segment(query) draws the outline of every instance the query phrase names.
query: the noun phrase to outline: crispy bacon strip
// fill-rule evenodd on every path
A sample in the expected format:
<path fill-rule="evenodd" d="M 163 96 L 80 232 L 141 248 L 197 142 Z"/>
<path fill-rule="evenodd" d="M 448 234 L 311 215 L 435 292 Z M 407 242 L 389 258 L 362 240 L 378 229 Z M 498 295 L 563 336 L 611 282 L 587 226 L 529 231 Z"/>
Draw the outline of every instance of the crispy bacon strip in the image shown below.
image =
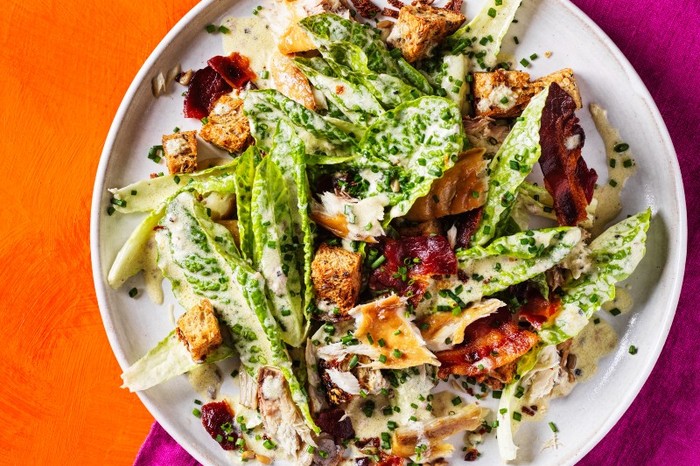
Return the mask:
<path fill-rule="evenodd" d="M 539 160 L 544 176 L 545 187 L 554 199 L 554 208 L 559 224 L 573 226 L 586 219 L 587 215 L 586 209 L 592 198 L 593 190 L 597 177 L 595 170 L 589 169 L 581 155 L 585 135 L 574 112 L 576 104 L 572 97 L 557 84 L 552 82 L 542 114 L 540 133 L 541 156 Z"/>
<path fill-rule="evenodd" d="M 494 315 L 478 320 L 466 329 L 464 342 L 450 350 L 439 352 L 436 355 L 441 364 L 438 374 L 439 378 L 445 378 L 451 374 L 469 376 L 477 376 L 486 374 L 492 370 L 510 363 L 514 361 L 529 351 L 538 341 L 537 334 L 521 328 L 512 320 L 510 312 L 507 308 L 503 308 Z"/>
<path fill-rule="evenodd" d="M 394 18 L 398 18 L 399 16 L 399 12 L 400 11 L 389 8 L 385 8 L 382 10 L 382 14 L 385 16 Z"/>

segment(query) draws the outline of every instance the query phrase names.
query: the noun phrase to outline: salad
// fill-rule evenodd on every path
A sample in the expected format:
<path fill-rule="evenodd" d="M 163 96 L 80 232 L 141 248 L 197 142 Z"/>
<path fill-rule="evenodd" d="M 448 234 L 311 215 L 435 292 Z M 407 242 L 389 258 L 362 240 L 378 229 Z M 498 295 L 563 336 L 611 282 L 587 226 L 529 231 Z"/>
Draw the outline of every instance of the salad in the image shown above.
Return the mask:
<path fill-rule="evenodd" d="M 298 465 L 375 465 L 441 464 L 458 455 L 474 461 L 484 437 L 495 434 L 503 462 L 517 459 L 515 432 L 527 419 L 539 419 L 553 397 L 564 396 L 593 371 L 602 346 L 609 350 L 617 344 L 613 330 L 595 314 L 603 308 L 614 314 L 629 307 L 625 289 L 616 286 L 632 274 L 644 255 L 650 209 L 610 225 L 621 211 L 620 192 L 636 167 L 629 146 L 608 123 L 605 110 L 593 103 L 589 109 L 606 146 L 607 179 L 603 184 L 581 155 L 586 138 L 575 112 L 583 106 L 573 69 L 566 69 L 534 80 L 500 51 L 521 0 L 489 0 L 475 18 L 466 19 L 457 0 L 441 6 L 392 0 L 384 10 L 367 0 L 276 0 L 256 8 L 249 18 L 231 18 L 202 32 L 222 35 L 225 54 L 212 57 L 204 68 L 158 75 L 153 82 L 154 97 L 166 92 L 174 80 L 185 87 L 183 117 L 201 120 L 200 130 L 168 132 L 147 156 L 169 170 L 111 191 L 108 215 L 140 213 L 143 218 L 117 255 L 106 279 L 115 290 L 141 272 L 149 297 L 163 303 L 162 281 L 166 278 L 181 309 L 175 328 L 122 374 L 125 388 L 140 392 L 186 373 L 198 394 L 192 412 L 233 462 L 286 460 Z M 222 391 L 220 362 L 233 359 L 238 393 Z M 204 146 L 220 155 L 206 158 L 199 153 Z"/>

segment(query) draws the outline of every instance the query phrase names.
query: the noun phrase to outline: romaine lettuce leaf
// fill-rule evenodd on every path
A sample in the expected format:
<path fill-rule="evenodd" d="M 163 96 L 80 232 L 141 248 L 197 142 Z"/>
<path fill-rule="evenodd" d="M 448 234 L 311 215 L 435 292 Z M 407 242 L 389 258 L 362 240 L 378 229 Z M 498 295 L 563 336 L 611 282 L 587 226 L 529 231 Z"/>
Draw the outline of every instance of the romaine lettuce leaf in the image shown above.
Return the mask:
<path fill-rule="evenodd" d="M 426 78 L 401 57 L 394 57 L 381 39 L 380 33 L 369 26 L 328 13 L 323 13 L 303 18 L 299 24 L 308 32 L 311 39 L 319 49 L 328 48 L 334 43 L 347 42 L 359 47 L 367 55 L 367 67 L 376 73 L 384 73 L 404 80 L 425 94 L 432 94 L 433 90 Z"/>
<path fill-rule="evenodd" d="M 615 298 L 615 285 L 630 276 L 646 253 L 646 233 L 650 225 L 651 211 L 648 209 L 613 225 L 589 244 L 593 266 L 590 272 L 563 286 L 562 309 L 551 325 L 538 332 L 543 341 L 549 344 L 557 344 L 577 335 L 585 326 L 591 317 L 602 305 Z"/>
<path fill-rule="evenodd" d="M 470 60 L 472 70 L 486 70 L 495 67 L 498 61 L 497 57 L 501 47 L 502 41 L 510 26 L 520 5 L 523 0 L 503 0 L 499 3 L 486 2 L 477 16 L 446 39 L 445 47 L 452 55 L 465 54 Z"/>
<path fill-rule="evenodd" d="M 312 155 L 311 159 L 318 159 L 314 162 L 337 163 L 352 158 L 351 151 L 357 144 L 356 138 L 317 113 L 290 99 L 275 90 L 248 91 L 244 101 L 244 112 L 248 116 L 252 134 L 259 150 L 269 151 L 272 146 L 274 134 L 278 121 L 284 120 L 294 127 L 296 132 L 304 142 L 307 154 Z"/>
<path fill-rule="evenodd" d="M 355 83 L 335 75 L 332 68 L 320 57 L 308 58 L 296 58 L 295 63 L 306 76 L 316 89 L 322 92 L 328 101 L 332 101 L 335 106 L 347 117 L 350 122 L 357 124 L 369 124 L 379 115 L 383 113 L 384 109 L 367 87 L 361 83 Z"/>
<path fill-rule="evenodd" d="M 541 147 L 539 143 L 539 135 L 542 112 L 549 91 L 549 87 L 533 97 L 523 112 L 521 117 L 513 127 L 489 165 L 489 178 L 487 200 L 483 208 L 482 220 L 474 236 L 473 244 L 483 245 L 497 235 L 500 222 L 507 217 L 515 201 L 518 188 L 537 162 L 541 154 Z"/>
<path fill-rule="evenodd" d="M 255 241 L 254 256 L 254 266 L 265 278 L 272 306 L 272 313 L 279 323 L 282 339 L 291 346 L 298 347 L 305 340 L 303 306 L 303 289 L 302 280 L 304 275 L 303 262 L 299 260 L 298 251 L 300 247 L 300 241 L 292 220 L 292 205 L 287 184 L 279 168 L 271 157 L 266 157 L 257 165 L 252 193 L 252 222 Z"/>
<path fill-rule="evenodd" d="M 230 163 L 189 174 L 182 174 L 166 175 L 139 181 L 122 188 L 110 190 L 115 200 L 123 201 L 113 205 L 116 210 L 123 213 L 146 212 L 156 210 L 166 203 L 173 196 L 184 189 L 194 189 L 201 194 L 206 194 L 210 192 L 231 192 L 232 175 L 235 171 L 239 159 L 233 159 Z"/>
<path fill-rule="evenodd" d="M 531 230 L 496 239 L 487 247 L 476 246 L 466 250 L 460 250 L 456 252 L 459 274 L 468 280 L 446 279 L 435 283 L 435 292 L 430 299 L 425 300 L 418 306 L 421 313 L 430 312 L 434 310 L 449 310 L 456 307 L 465 308 L 468 304 L 539 275 L 563 260 L 581 239 L 581 229 L 574 227 L 559 227 L 541 230 Z"/>
<path fill-rule="evenodd" d="M 235 185 L 237 216 L 240 241 L 240 251 L 245 259 L 252 261 L 254 254 L 254 236 L 251 213 L 252 191 L 255 173 L 255 167 L 259 161 L 259 155 L 255 146 L 250 146 L 239 159 L 239 163 L 235 173 L 235 177 L 234 181 Z"/>
<path fill-rule="evenodd" d="M 197 202 L 191 193 L 184 192 L 175 197 L 168 205 L 156 237 L 159 250 L 159 264 L 165 276 L 171 281 L 174 294 L 184 308 L 191 308 L 205 298 L 210 300 L 218 315 L 229 327 L 234 345 L 243 366 L 253 377 L 263 365 L 275 366 L 282 372 L 289 384 L 292 396 L 311 428 L 318 431 L 311 417 L 305 392 L 294 375 L 290 359 L 280 335 L 280 329 L 270 310 L 270 304 L 265 292 L 265 282 L 261 274 L 255 272 L 239 254 L 229 231 L 209 219 L 203 206 Z"/>
<path fill-rule="evenodd" d="M 202 363 L 193 360 L 185 345 L 177 336 L 174 330 L 141 358 L 124 371 L 121 377 L 123 381 L 122 388 L 127 388 L 132 392 L 145 390 L 192 370 Z M 205 363 L 211 363 L 229 358 L 234 354 L 233 349 L 225 345 L 221 345 L 207 357 Z"/>

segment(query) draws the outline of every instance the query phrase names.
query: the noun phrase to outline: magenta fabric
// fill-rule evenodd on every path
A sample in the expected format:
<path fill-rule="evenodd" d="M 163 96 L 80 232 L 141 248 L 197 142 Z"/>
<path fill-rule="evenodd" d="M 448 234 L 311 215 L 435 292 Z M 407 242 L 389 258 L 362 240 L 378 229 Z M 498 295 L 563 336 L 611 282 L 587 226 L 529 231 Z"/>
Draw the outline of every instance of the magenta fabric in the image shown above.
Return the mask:
<path fill-rule="evenodd" d="M 695 209 L 700 202 L 700 85 L 700 0 L 572 0 L 612 38 L 640 75 L 659 108 L 675 146 L 682 171 L 688 208 L 688 253 L 686 273 L 678 310 L 665 347 L 654 370 L 637 398 L 623 417 L 605 438 L 580 462 L 578 466 L 621 465 L 700 465 L 700 342 L 700 307 L 696 298 L 700 293 L 700 271 L 693 266 L 700 263 L 700 216 Z M 198 464 L 155 422 L 136 459 L 135 466 L 189 466 Z"/>

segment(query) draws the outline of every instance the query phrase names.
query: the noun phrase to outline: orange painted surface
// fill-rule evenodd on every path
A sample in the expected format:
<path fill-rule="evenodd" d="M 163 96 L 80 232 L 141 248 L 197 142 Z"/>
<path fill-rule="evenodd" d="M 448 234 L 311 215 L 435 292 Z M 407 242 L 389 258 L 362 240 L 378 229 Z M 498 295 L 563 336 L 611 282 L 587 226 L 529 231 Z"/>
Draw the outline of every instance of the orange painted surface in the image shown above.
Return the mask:
<path fill-rule="evenodd" d="M 131 464 L 153 420 L 136 396 L 120 388 L 120 369 L 110 349 L 98 310 L 91 275 L 89 240 L 89 215 L 92 186 L 102 146 L 122 96 L 144 60 L 169 29 L 195 4 L 196 0 L 167 0 L 152 2 L 114 0 L 107 2 L 28 0 L 4 2 L 0 21 L 0 268 L 0 465 Z"/>

